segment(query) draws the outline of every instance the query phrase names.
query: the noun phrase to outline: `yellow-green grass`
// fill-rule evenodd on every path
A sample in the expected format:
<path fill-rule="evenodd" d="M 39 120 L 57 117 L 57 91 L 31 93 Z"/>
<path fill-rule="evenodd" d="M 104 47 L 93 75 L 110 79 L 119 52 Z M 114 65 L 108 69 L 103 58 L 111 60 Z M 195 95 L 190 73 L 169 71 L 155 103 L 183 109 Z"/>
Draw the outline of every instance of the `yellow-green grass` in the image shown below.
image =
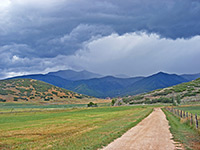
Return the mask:
<path fill-rule="evenodd" d="M 200 135 L 198 131 L 193 127 L 190 126 L 190 121 L 186 121 L 182 120 L 172 113 L 164 109 L 163 110 L 169 122 L 170 128 L 170 130 L 173 135 L 173 140 L 183 144 L 184 148 L 188 150 L 199 150 L 200 148 Z"/>
<path fill-rule="evenodd" d="M 188 105 L 184 106 L 185 105 L 178 107 L 176 107 L 176 109 L 183 110 L 187 112 L 193 113 L 194 114 L 198 114 L 196 115 L 200 116 L 200 105 Z"/>
<path fill-rule="evenodd" d="M 90 98 L 92 99 L 82 99 L 82 101 L 78 99 L 74 99 L 67 103 L 40 103 L 22 102 L 24 103 L 16 102 L 7 102 L 9 103 L 0 102 L 0 114 L 3 113 L 8 112 L 6 113 L 13 112 L 30 111 L 35 111 L 42 110 L 40 111 L 55 109 L 61 109 L 72 108 L 83 107 L 87 107 L 87 105 L 90 101 L 91 102 L 97 103 L 98 107 L 99 107 L 111 106 L 110 100 L 100 99 L 94 98 Z"/>
<path fill-rule="evenodd" d="M 112 107 L 90 108 L 81 108 L 61 110 L 57 110 L 38 112 L 30 112 L 6 114 L 0 114 L 0 149 L 63 149 L 70 150 L 93 149 L 97 149 L 108 144 L 116 138 L 120 136 L 129 129 L 134 126 L 144 118 L 152 111 L 152 107 L 136 106 L 126 106 L 122 107 Z"/>

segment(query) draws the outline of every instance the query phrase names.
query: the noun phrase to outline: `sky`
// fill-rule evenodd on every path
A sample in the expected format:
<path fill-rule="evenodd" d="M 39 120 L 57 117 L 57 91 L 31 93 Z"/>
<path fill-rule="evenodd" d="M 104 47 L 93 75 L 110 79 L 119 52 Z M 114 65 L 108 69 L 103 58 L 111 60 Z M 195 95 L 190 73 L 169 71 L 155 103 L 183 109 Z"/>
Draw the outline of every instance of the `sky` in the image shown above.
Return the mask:
<path fill-rule="evenodd" d="M 67 69 L 80 70 L 86 70 L 104 75 L 108 75 L 125 74 L 131 76 L 146 76 L 161 71 L 172 73 L 183 74 L 200 73 L 200 0 L 96 0 L 0 0 L 0 79 L 19 75 L 43 73 Z"/>

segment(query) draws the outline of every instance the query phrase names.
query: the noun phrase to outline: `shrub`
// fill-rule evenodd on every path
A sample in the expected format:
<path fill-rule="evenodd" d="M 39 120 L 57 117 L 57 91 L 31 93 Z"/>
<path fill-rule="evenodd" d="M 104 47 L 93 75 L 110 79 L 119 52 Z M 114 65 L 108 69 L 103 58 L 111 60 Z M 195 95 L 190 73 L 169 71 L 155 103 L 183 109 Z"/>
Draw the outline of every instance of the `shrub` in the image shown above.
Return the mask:
<path fill-rule="evenodd" d="M 14 97 L 14 101 L 18 101 L 18 97 Z"/>
<path fill-rule="evenodd" d="M 87 106 L 90 107 L 98 107 L 97 104 L 97 103 L 90 102 Z"/>
<path fill-rule="evenodd" d="M 6 100 L 2 99 L 0 99 L 0 102 L 6 102 Z"/>
<path fill-rule="evenodd" d="M 53 94 L 57 96 L 58 94 L 58 92 L 52 91 L 52 95 Z"/>
<path fill-rule="evenodd" d="M 151 99 L 146 99 L 145 102 L 145 104 L 149 104 L 158 103 L 173 103 L 173 99 L 171 98 L 164 97 L 160 97 L 160 98 L 149 100 Z"/>
<path fill-rule="evenodd" d="M 10 90 L 8 90 L 0 89 L 0 95 L 6 95 L 11 94 L 15 94 L 15 92 Z"/>
<path fill-rule="evenodd" d="M 128 103 L 130 100 L 130 99 L 125 97 L 125 98 L 122 99 L 124 103 Z"/>
<path fill-rule="evenodd" d="M 50 101 L 51 98 L 47 97 L 43 99 L 45 100 L 43 101 Z"/>
<path fill-rule="evenodd" d="M 152 94 L 154 95 L 152 96 L 165 96 L 173 92 L 172 91 L 171 89 L 166 89 L 162 92 Z"/>
<path fill-rule="evenodd" d="M 178 104 L 182 103 L 181 102 L 181 98 L 180 95 L 177 95 L 176 98 Z"/>
<path fill-rule="evenodd" d="M 116 99 L 112 99 L 111 104 L 113 107 L 116 101 Z"/>
<path fill-rule="evenodd" d="M 132 99 L 135 100 L 140 100 L 144 98 L 144 96 L 142 96 L 138 95 L 140 96 L 136 96 Z"/>
<path fill-rule="evenodd" d="M 74 97 L 81 99 L 84 97 L 81 95 L 77 95 Z"/>

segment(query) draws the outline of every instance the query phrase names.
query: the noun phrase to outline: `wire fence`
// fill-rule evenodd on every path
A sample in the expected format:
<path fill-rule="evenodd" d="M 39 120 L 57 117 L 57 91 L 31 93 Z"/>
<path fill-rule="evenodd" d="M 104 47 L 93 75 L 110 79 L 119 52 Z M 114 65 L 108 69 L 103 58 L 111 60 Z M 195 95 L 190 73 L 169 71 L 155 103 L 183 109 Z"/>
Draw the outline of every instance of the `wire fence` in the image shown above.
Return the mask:
<path fill-rule="evenodd" d="M 200 119 L 200 118 L 195 112 L 195 114 L 188 112 L 178 109 L 171 107 L 166 107 L 166 111 L 167 110 L 174 114 L 180 118 L 184 120 L 189 121 L 191 126 L 195 126 L 197 128 L 195 129 L 200 129 L 199 125 Z"/>

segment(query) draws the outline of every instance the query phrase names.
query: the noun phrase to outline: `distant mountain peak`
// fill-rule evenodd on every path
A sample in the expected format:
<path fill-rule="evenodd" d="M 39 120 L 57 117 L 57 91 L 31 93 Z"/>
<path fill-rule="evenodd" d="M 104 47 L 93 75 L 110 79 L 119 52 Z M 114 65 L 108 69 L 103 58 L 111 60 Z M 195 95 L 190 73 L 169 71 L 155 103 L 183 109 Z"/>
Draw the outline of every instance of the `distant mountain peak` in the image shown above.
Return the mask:
<path fill-rule="evenodd" d="M 108 79 L 113 79 L 118 78 L 110 75 L 107 75 L 109 76 L 105 76 L 101 78 Z"/>
<path fill-rule="evenodd" d="M 169 75 L 169 74 L 161 71 L 155 74 L 153 75 Z"/>
<path fill-rule="evenodd" d="M 52 75 L 60 77 L 64 79 L 70 80 L 72 81 L 83 80 L 95 78 L 99 78 L 103 76 L 102 75 L 90 72 L 86 70 L 78 71 L 76 71 L 68 69 L 69 70 L 62 70 L 55 72 L 49 72 L 48 75 Z"/>

